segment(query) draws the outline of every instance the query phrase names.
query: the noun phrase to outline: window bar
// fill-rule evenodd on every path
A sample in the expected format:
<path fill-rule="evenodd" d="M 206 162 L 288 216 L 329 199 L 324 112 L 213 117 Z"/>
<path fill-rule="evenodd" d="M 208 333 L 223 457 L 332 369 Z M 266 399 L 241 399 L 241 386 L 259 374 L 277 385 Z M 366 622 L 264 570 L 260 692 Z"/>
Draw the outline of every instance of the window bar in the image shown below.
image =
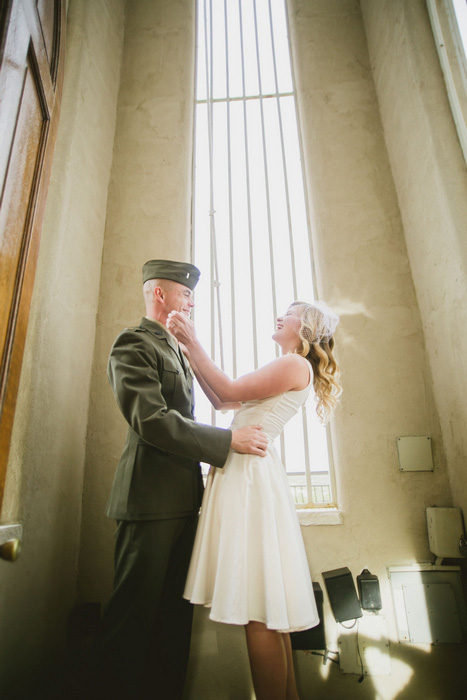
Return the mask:
<path fill-rule="evenodd" d="M 262 95 L 263 99 L 273 99 L 279 97 L 293 97 L 295 93 L 291 92 L 284 92 L 282 93 L 268 93 Z M 259 99 L 260 95 L 247 95 L 243 96 L 237 96 L 239 97 L 231 96 L 229 97 L 229 101 L 232 102 L 247 100 L 245 101 L 255 100 Z M 216 98 L 212 98 L 212 102 L 213 104 L 226 101 L 226 98 L 222 97 L 218 97 Z M 207 101 L 205 99 L 197 100 L 198 104 L 203 104 Z"/>
<path fill-rule="evenodd" d="M 226 108 L 227 130 L 227 159 L 228 183 L 229 232 L 230 256 L 231 291 L 232 339 L 232 364 L 233 378 L 237 378 L 236 339 L 237 335 L 236 330 L 235 278 L 234 252 L 233 233 L 233 218 L 232 195 L 231 143 L 230 104 L 230 87 L 229 82 L 230 78 L 229 69 L 229 58 L 228 51 L 229 47 L 228 36 L 227 0 L 224 0 L 225 49 L 226 79 Z"/>
<path fill-rule="evenodd" d="M 273 309 L 274 321 L 277 317 L 277 302 L 276 287 L 272 233 L 270 199 L 270 191 L 268 171 L 268 162 L 266 144 L 266 139 L 264 119 L 264 110 L 262 90 L 261 69 L 260 63 L 257 18 L 256 0 L 253 1 L 255 37 L 259 91 L 259 98 L 261 122 L 261 126 L 263 153 L 264 176 L 266 196 L 267 214 L 268 232 L 270 255 L 271 280 L 273 301 Z"/>
<path fill-rule="evenodd" d="M 300 124 L 300 118 L 295 86 L 296 84 L 290 42 L 290 31 L 286 0 L 285 2 L 285 16 L 288 40 L 289 56 L 292 77 L 293 93 L 295 97 L 294 102 L 294 108 L 296 119 L 302 177 L 302 182 L 304 194 L 304 199 L 306 222 L 309 246 L 310 263 L 313 292 L 315 300 L 317 297 L 316 278 L 313 251 L 311 232 L 312 228 L 309 208 L 308 204 L 307 187 L 307 178 L 306 174 L 302 134 Z"/>
<path fill-rule="evenodd" d="M 210 143 L 211 161 L 213 165 L 210 175 L 211 183 L 210 181 L 211 200 L 210 204 L 212 256 L 214 260 L 214 278 L 213 282 L 217 305 L 217 323 L 219 330 L 219 356 L 221 369 L 224 369 L 224 336 L 222 327 L 221 298 L 219 274 L 219 262 L 217 256 L 217 248 L 216 227 L 214 203 L 214 163 L 213 150 L 214 126 L 212 116 L 213 104 L 212 97 L 214 93 L 214 72 L 213 68 L 214 64 L 213 53 L 212 12 L 212 0 L 210 2 L 210 31 L 211 51 L 210 55 L 211 59 L 211 65 L 210 69 L 211 75 L 211 90 L 210 94 L 211 120 L 211 130 L 209 133 Z"/>
<path fill-rule="evenodd" d="M 253 1 L 255 38 L 259 91 L 259 98 L 262 136 L 263 156 L 264 174 L 266 198 L 269 247 L 269 256 L 271 276 L 273 311 L 273 319 L 275 323 L 277 316 L 277 301 L 273 243 L 272 236 L 272 231 L 270 201 L 270 190 L 268 172 L 268 162 L 266 144 L 266 138 L 264 118 L 263 92 L 262 87 L 261 70 L 259 50 L 259 45 L 256 0 Z M 285 468 L 286 468 L 285 438 L 283 430 L 280 435 L 280 442 L 281 458 Z M 279 350 L 277 346 L 275 348 L 276 357 L 279 357 Z M 274 45 L 271 46 L 274 54 Z"/>
<path fill-rule="evenodd" d="M 206 99 L 207 116 L 208 132 L 208 154 L 210 177 L 210 239 L 211 243 L 210 258 L 210 302 L 212 311 L 210 320 L 211 326 L 211 357 L 215 359 L 215 333 L 214 294 L 214 263 L 212 254 L 213 220 L 213 189 L 212 185 L 213 177 L 213 158 L 212 135 L 212 50 L 212 6 L 210 2 L 210 16 L 211 20 L 210 31 L 210 46 L 208 46 L 207 0 L 204 0 L 204 28 L 205 50 Z M 214 407 L 211 407 L 211 420 L 213 425 L 216 425 L 216 415 Z"/>
<path fill-rule="evenodd" d="M 196 238 L 194 234 L 195 230 L 196 210 L 196 158 L 197 152 L 195 149 L 192 161 L 192 201 L 191 224 L 191 261 L 194 262 L 196 258 Z M 198 79 L 198 65 L 196 65 L 195 76 L 195 98 L 194 121 L 193 129 L 194 139 L 194 143 L 196 143 L 196 139 L 198 116 L 198 101 L 196 100 Z M 199 62 L 200 40 L 199 32 L 200 20 L 198 7 L 195 16 L 196 27 L 195 31 L 196 41 L 196 61 Z M 196 321 L 196 306 L 193 312 L 193 316 Z"/>
<path fill-rule="evenodd" d="M 250 264 L 250 275 L 252 308 L 252 323 L 254 350 L 254 364 L 255 370 L 258 366 L 257 332 L 256 327 L 256 310 L 255 287 L 255 281 L 253 255 L 252 226 L 251 217 L 251 208 L 250 187 L 249 164 L 248 132 L 247 125 L 246 101 L 245 98 L 246 93 L 245 82 L 245 65 L 243 35 L 243 24 L 241 4 L 241 0 L 239 0 L 240 43 L 241 51 L 241 65 L 242 81 L 243 103 L 244 127 L 245 163 L 246 177 L 247 205 Z"/>
<path fill-rule="evenodd" d="M 217 248 L 215 214 L 214 203 L 214 168 L 213 145 L 214 134 L 213 113 L 213 106 L 212 97 L 214 93 L 214 73 L 212 17 L 212 0 L 210 0 L 209 7 L 209 33 L 210 47 L 209 56 L 210 64 L 209 69 L 210 79 L 210 83 L 207 83 L 206 88 L 209 110 L 208 120 L 209 158 L 209 166 L 210 180 L 209 185 L 210 209 L 209 213 L 210 221 L 211 243 L 211 285 L 212 289 L 211 300 L 217 302 L 211 308 L 217 308 L 217 321 L 219 332 L 219 362 L 222 369 L 224 369 L 224 347 L 222 325 L 220 295 L 219 268 L 219 263 L 217 257 Z M 212 346 L 215 332 L 215 317 L 213 312 L 211 324 L 212 332 L 211 346 Z M 215 357 L 214 351 L 212 357 Z"/>
<path fill-rule="evenodd" d="M 294 102 L 294 106 L 297 128 L 304 197 L 305 212 L 309 246 L 310 262 L 314 297 L 317 297 L 316 279 L 312 240 L 311 232 L 312 228 L 307 193 L 307 179 L 305 165 L 305 160 L 303 156 L 303 143 L 298 106 L 295 87 L 296 83 L 290 43 L 290 31 L 287 4 L 285 6 L 285 17 L 287 30 L 289 55 L 292 78 L 293 91 L 295 96 Z M 305 405 L 302 409 L 302 414 L 305 454 L 306 462 L 307 466 L 305 472 L 308 497 L 308 502 L 313 502 L 312 486 L 311 481 L 311 469 L 309 459 L 309 449 L 308 430 Z M 332 466 L 333 462 L 331 438 L 329 425 L 325 427 L 328 450 L 330 487 L 331 493 L 330 502 L 334 501 L 335 487 L 334 478 L 334 474 Z"/>
<path fill-rule="evenodd" d="M 275 83 L 277 111 L 278 117 L 280 136 L 281 152 L 284 176 L 284 183 L 287 211 L 287 215 L 292 271 L 292 276 L 294 300 L 297 300 L 298 293 L 297 288 L 296 270 L 294 245 L 292 233 L 292 228 L 290 200 L 287 167 L 286 160 L 282 115 L 278 81 L 274 34 L 273 29 L 273 23 L 271 5 L 271 0 L 268 0 L 269 18 L 269 22 L 272 50 L 274 79 Z"/>
<path fill-rule="evenodd" d="M 329 480 L 329 484 L 330 496 L 327 503 L 334 505 L 336 501 L 336 497 L 337 489 L 336 491 L 335 472 L 335 468 L 332 445 L 331 424 L 326 427 L 326 436 L 328 452 L 328 457 L 329 469 L 327 473 Z"/>
<path fill-rule="evenodd" d="M 212 104 L 210 101 L 210 89 L 209 91 L 210 81 L 209 71 L 213 64 L 209 62 L 208 31 L 207 14 L 207 0 L 204 0 L 203 6 L 204 10 L 204 29 L 205 51 L 205 65 L 206 87 L 206 101 L 207 113 L 208 135 L 208 154 L 210 173 L 210 201 L 212 201 L 212 147 L 211 138 L 212 132 L 211 128 L 212 112 Z M 215 358 L 215 333 L 214 314 L 211 314 L 211 357 Z M 210 256 L 210 278 L 211 276 L 210 293 L 211 309 L 214 309 L 214 288 L 212 283 L 213 277 L 213 265 L 212 256 Z M 210 228 L 212 225 L 212 217 L 210 213 Z"/>
<path fill-rule="evenodd" d="M 292 280 L 293 284 L 294 298 L 298 297 L 294 244 L 293 240 L 289 188 L 285 149 L 282 115 L 280 101 L 274 36 L 271 4 L 271 0 L 268 0 L 269 18 L 269 24 L 272 48 L 274 78 L 277 97 L 277 111 L 279 124 L 281 152 L 284 176 L 284 182 L 287 211 L 287 217 L 289 233 L 289 242 L 292 270 Z M 312 485 L 311 474 L 310 453 L 306 409 L 305 403 L 302 408 L 302 425 L 304 444 L 305 468 L 305 477 L 308 502 L 312 501 Z M 295 87 L 293 83 L 294 91 L 294 102 L 295 100 Z M 289 59 L 291 62 L 290 52 L 289 48 Z M 286 7 L 283 9 L 287 12 Z"/>
<path fill-rule="evenodd" d="M 305 476 L 307 495 L 307 501 L 311 503 L 313 499 L 312 488 L 311 470 L 310 459 L 310 454 L 308 434 L 307 418 L 306 409 L 306 402 L 302 407 L 302 421 L 304 441 L 305 465 Z"/>
<path fill-rule="evenodd" d="M 274 40 L 274 36 L 271 5 L 271 0 L 268 0 L 269 18 L 269 28 L 271 39 L 272 56 L 274 73 L 274 84 L 276 91 L 277 114 L 279 122 L 279 130 L 281 146 L 282 166 L 284 177 L 285 195 L 287 206 L 287 221 L 289 229 L 289 242 L 292 267 L 292 282 L 294 295 L 294 299 L 297 299 L 297 277 L 295 265 L 295 256 L 292 235 L 292 221 L 290 211 L 290 205 L 289 184 L 285 157 L 284 134 L 282 119 L 282 113 L 280 105 L 279 82 L 277 78 L 276 48 Z M 304 429 L 305 449 L 305 477 L 307 481 L 307 493 L 311 493 L 308 488 L 308 479 L 311 486 L 311 478 L 309 475 L 310 468 L 308 438 L 306 431 Z M 280 440 L 281 450 L 281 455 L 285 468 L 287 468 L 287 461 L 285 449 L 285 438 L 284 431 L 282 431 Z M 274 314 L 274 322 L 277 316 L 277 311 Z"/>
<path fill-rule="evenodd" d="M 193 133 L 194 137 L 193 142 L 195 143 L 196 128 L 198 113 L 197 87 L 198 83 L 198 74 L 199 46 L 200 40 L 199 35 L 200 31 L 199 26 L 199 11 L 197 6 L 195 14 L 195 35 L 196 39 L 195 46 L 195 62 L 194 91 L 195 99 L 194 116 Z M 195 261 L 196 244 L 194 232 L 195 228 L 196 194 L 196 179 L 195 175 L 196 169 L 196 151 L 194 151 L 194 155 L 192 159 L 192 199 L 191 222 L 191 237 L 190 241 L 191 247 L 191 262 Z M 195 315 L 195 311 L 193 311 L 193 315 Z"/>

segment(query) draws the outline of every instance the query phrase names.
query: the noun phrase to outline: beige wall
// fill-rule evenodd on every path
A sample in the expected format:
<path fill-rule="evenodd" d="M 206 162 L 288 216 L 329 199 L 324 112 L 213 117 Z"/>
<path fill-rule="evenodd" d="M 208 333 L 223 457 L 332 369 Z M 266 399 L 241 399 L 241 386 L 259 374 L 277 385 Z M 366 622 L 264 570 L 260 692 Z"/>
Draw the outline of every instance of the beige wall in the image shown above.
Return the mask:
<path fill-rule="evenodd" d="M 80 534 L 82 490 L 90 379 L 109 177 L 112 157 L 123 33 L 123 3 L 118 0 L 71 0 L 68 15 L 65 77 L 62 110 L 40 250 L 12 442 L 11 454 L 2 522 L 22 522 L 24 530 L 22 554 L 14 565 L 0 561 L 0 696 L 8 699 L 29 697 L 28 687 L 37 685 L 35 675 L 52 666 L 63 647 L 66 621 L 76 599 L 76 581 Z"/>
<path fill-rule="evenodd" d="M 340 408 L 332 422 L 338 474 L 339 504 L 344 513 L 344 526 L 318 532 L 320 538 L 350 536 L 357 546 L 354 551 L 355 565 L 384 543 L 384 559 L 406 561 L 428 555 L 423 515 L 425 505 L 450 499 L 440 431 L 433 401 L 420 318 L 413 285 L 396 194 L 389 163 L 367 49 L 364 28 L 358 2 L 290 2 L 291 27 L 310 199 L 313 211 L 315 248 L 317 252 L 318 284 L 321 295 L 341 310 L 342 320 L 339 333 L 344 392 Z M 436 468 L 433 473 L 401 474 L 398 469 L 396 436 L 432 435 Z M 325 568 L 343 556 L 326 543 Z M 386 543 L 388 530 L 394 534 L 393 542 Z M 368 518 L 373 524 L 370 532 L 367 526 Z"/>
<path fill-rule="evenodd" d="M 309 197 L 313 212 L 313 232 L 320 295 L 340 309 L 342 320 L 338 335 L 344 394 L 332 425 L 337 466 L 339 505 L 344 514 L 344 526 L 306 530 L 313 570 L 318 572 L 347 561 L 356 572 L 366 564 L 372 567 L 395 561 L 405 562 L 428 557 L 424 508 L 434 503 L 446 506 L 451 500 L 441 434 L 432 394 L 432 383 L 397 198 L 383 132 L 359 3 L 353 0 L 335 2 L 291 0 L 290 5 L 291 32 L 308 178 Z M 432 435 L 435 467 L 434 473 L 400 473 L 398 466 L 396 440 L 397 436 Z M 388 543 L 387 533 L 394 535 Z"/>
<path fill-rule="evenodd" d="M 435 398 L 442 429 L 454 505 L 462 508 L 467 516 L 466 454 L 467 450 L 467 363 L 465 350 L 467 342 L 467 170 L 451 112 L 437 55 L 425 1 L 408 2 L 401 0 L 362 0 L 362 7 L 383 126 L 405 234 L 407 249 L 418 301 L 433 380 Z"/>

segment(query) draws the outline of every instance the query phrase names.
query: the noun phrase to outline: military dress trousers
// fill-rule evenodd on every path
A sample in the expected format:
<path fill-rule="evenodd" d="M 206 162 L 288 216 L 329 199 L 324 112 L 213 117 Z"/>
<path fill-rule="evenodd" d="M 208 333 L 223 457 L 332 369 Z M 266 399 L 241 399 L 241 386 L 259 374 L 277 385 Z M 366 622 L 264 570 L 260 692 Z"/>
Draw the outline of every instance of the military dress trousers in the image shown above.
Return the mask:
<path fill-rule="evenodd" d="M 109 380 L 121 411 L 129 426 L 125 444 L 116 472 L 106 512 L 108 516 L 117 520 L 148 520 L 180 517 L 198 513 L 202 494 L 201 461 L 221 468 L 225 462 L 231 445 L 231 431 L 196 423 L 193 416 L 193 381 L 191 371 L 175 340 L 161 324 L 143 318 L 139 326 L 123 330 L 117 338 L 112 348 L 108 365 Z"/>

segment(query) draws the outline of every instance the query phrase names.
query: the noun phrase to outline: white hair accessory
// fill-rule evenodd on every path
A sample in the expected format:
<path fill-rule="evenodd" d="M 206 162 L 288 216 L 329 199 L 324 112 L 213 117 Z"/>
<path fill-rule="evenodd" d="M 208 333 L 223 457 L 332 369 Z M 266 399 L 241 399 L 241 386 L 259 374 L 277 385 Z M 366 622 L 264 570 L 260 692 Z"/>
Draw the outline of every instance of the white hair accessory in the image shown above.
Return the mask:
<path fill-rule="evenodd" d="M 304 302 L 296 301 L 291 304 L 288 314 L 283 317 L 283 322 L 288 325 L 303 339 L 310 343 L 314 343 L 329 342 L 335 331 L 340 321 L 339 316 L 333 312 L 325 302 L 317 301 L 310 304 Z M 290 313 L 292 310 L 296 313 Z"/>

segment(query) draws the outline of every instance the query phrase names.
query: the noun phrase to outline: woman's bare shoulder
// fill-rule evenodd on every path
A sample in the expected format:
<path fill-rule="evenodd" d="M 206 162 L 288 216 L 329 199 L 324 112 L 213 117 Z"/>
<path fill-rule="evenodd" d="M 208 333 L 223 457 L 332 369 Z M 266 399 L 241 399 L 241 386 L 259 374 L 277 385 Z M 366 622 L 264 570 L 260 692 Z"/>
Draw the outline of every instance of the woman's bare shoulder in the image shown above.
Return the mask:
<path fill-rule="evenodd" d="M 307 368 L 308 362 L 305 358 L 297 353 L 288 353 L 278 358 L 277 361 L 278 365 L 280 363 L 283 367 L 298 368 L 302 370 Z"/>
<path fill-rule="evenodd" d="M 281 373 L 286 373 L 291 378 L 295 390 L 300 390 L 306 388 L 310 380 L 310 366 L 308 360 L 302 356 L 296 353 L 289 353 L 278 358 L 277 361 L 276 368 L 281 370 Z"/>

